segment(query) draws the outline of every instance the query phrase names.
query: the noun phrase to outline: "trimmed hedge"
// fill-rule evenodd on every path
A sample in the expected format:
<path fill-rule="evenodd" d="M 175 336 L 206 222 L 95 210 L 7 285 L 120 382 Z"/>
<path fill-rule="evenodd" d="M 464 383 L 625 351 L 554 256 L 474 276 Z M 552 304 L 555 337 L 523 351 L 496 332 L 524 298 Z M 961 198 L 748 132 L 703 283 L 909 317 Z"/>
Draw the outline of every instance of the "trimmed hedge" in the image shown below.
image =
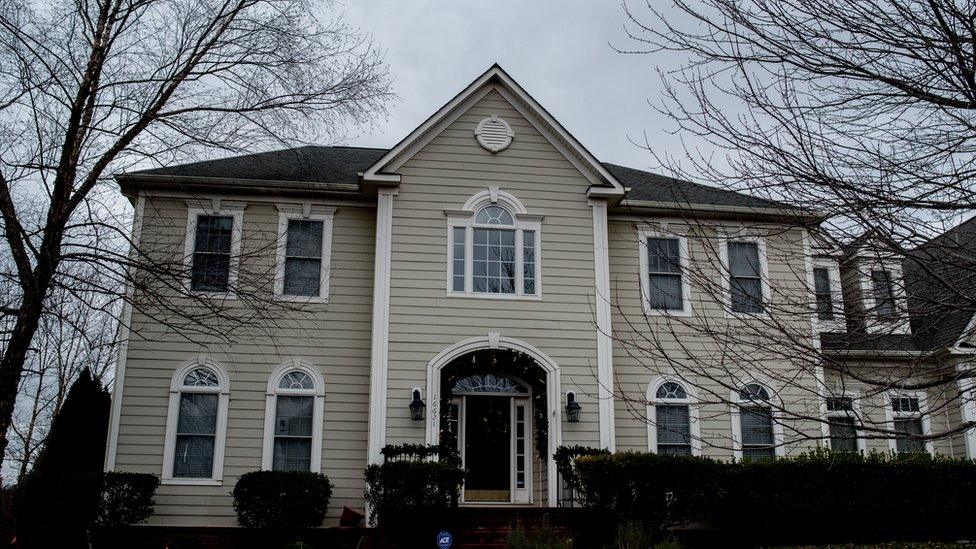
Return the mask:
<path fill-rule="evenodd" d="M 97 524 L 110 527 L 125 526 L 142 522 L 149 518 L 154 510 L 154 494 L 160 483 L 160 479 L 154 475 L 122 472 L 103 473 L 103 479 Z"/>
<path fill-rule="evenodd" d="M 325 475 L 304 471 L 253 471 L 241 476 L 233 489 L 234 507 L 238 516 L 238 522 L 244 527 L 298 530 L 317 527 L 321 525 L 325 517 L 332 492 L 332 485 Z"/>
<path fill-rule="evenodd" d="M 365 472 L 366 487 L 365 498 L 371 509 L 370 522 L 384 527 L 393 526 L 399 511 L 403 510 L 436 512 L 457 506 L 465 474 L 455 459 L 443 459 L 438 461 L 389 461 L 379 465 L 370 465 Z M 412 517 L 417 514 L 409 513 Z"/>
<path fill-rule="evenodd" d="M 821 450 L 791 458 L 738 462 L 725 462 L 699 458 L 639 453 L 582 456 L 576 459 L 575 488 L 587 506 L 614 511 L 622 520 L 639 522 L 660 535 L 668 528 L 701 522 L 720 528 L 724 536 L 743 544 L 838 542 L 901 539 L 958 539 L 976 534 L 976 525 L 970 516 L 976 505 L 976 462 L 922 454 L 901 455 L 845 453 L 833 453 Z"/>

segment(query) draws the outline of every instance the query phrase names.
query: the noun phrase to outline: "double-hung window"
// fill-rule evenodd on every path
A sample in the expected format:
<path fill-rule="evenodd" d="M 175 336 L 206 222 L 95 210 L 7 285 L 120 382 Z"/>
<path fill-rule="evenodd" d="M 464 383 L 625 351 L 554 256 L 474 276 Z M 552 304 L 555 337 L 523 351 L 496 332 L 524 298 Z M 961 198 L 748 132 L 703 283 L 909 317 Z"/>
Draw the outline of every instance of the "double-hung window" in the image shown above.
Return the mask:
<path fill-rule="evenodd" d="M 776 456 L 779 450 L 777 429 L 770 400 L 770 393 L 764 386 L 752 382 L 736 393 L 738 404 L 733 415 L 733 434 L 736 443 L 737 457 L 744 459 L 760 459 Z"/>
<path fill-rule="evenodd" d="M 876 268 L 871 270 L 870 274 L 872 295 L 874 303 L 874 313 L 879 319 L 886 320 L 890 320 L 896 316 L 895 296 L 891 271 L 881 268 Z"/>
<path fill-rule="evenodd" d="M 217 367 L 207 363 L 193 363 L 177 371 L 171 384 L 170 399 L 164 448 L 164 460 L 163 481 L 167 483 L 179 483 L 196 484 L 218 483 L 222 478 L 223 447 L 225 438 L 228 398 L 228 384 L 224 375 Z"/>
<path fill-rule="evenodd" d="M 755 241 L 728 241 L 726 250 L 728 261 L 730 300 L 730 310 L 734 313 L 761 313 L 765 312 L 764 293 L 764 282 L 760 244 Z"/>
<path fill-rule="evenodd" d="M 651 450 L 660 454 L 679 455 L 696 455 L 700 453 L 700 448 L 696 413 L 691 397 L 685 387 L 680 383 L 668 380 L 660 383 L 651 395 L 649 410 L 649 445 Z"/>
<path fill-rule="evenodd" d="M 916 395 L 890 395 L 891 428 L 896 434 L 891 443 L 892 449 L 899 453 L 914 453 L 928 451 L 925 441 L 920 438 L 926 431 L 923 416 L 923 409 L 920 397 Z"/>
<path fill-rule="evenodd" d="M 830 448 L 834 451 L 858 451 L 859 445 L 855 416 L 854 401 L 853 397 L 848 396 L 826 397 L 826 408 L 829 434 Z"/>
<path fill-rule="evenodd" d="M 815 306 L 818 320 L 825 321 L 829 321 L 834 319 L 834 311 L 833 294 L 830 274 L 830 270 L 825 267 L 815 267 L 813 270 Z"/>
<path fill-rule="evenodd" d="M 672 311 L 684 309 L 682 285 L 682 276 L 680 242 L 677 238 L 653 238 L 647 238 L 648 260 L 648 286 L 647 291 L 649 306 L 653 309 Z"/>
<path fill-rule="evenodd" d="M 320 206 L 279 205 L 279 237 L 277 257 L 277 273 L 275 283 L 275 293 L 281 300 L 326 301 L 329 295 L 329 266 L 332 230 L 335 208 Z"/>
<path fill-rule="evenodd" d="M 540 294 L 540 270 L 539 256 L 541 217 L 519 214 L 498 203 L 490 203 L 469 214 L 449 218 L 448 273 L 448 293 L 502 297 L 509 296 L 534 297 Z"/>
<path fill-rule="evenodd" d="M 201 215 L 196 216 L 196 221 L 192 259 L 191 290 L 195 291 L 224 293 L 228 291 L 230 279 L 234 222 L 234 216 L 214 215 Z"/>
<path fill-rule="evenodd" d="M 323 383 L 314 368 L 307 364 L 290 363 L 282 366 L 271 377 L 267 396 L 263 468 L 281 471 L 319 471 L 321 459 L 322 424 L 324 401 Z"/>

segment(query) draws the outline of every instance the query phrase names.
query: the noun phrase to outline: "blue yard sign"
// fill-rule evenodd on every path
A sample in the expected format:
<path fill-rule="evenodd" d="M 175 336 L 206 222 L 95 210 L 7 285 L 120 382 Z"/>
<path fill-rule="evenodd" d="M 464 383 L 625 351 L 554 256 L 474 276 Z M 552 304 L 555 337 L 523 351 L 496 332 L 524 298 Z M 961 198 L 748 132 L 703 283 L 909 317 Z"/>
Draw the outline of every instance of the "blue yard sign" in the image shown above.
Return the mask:
<path fill-rule="evenodd" d="M 452 546 L 453 542 L 453 538 L 450 532 L 446 531 L 442 531 L 437 534 L 436 541 L 439 549 L 448 549 Z"/>

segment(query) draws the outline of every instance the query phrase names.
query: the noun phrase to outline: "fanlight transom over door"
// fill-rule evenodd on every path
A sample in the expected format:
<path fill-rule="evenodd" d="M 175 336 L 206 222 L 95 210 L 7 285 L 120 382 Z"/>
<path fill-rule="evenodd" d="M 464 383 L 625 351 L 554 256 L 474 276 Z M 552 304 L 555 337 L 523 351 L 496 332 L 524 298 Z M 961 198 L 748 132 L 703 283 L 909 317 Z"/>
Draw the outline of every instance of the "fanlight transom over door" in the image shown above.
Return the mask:
<path fill-rule="evenodd" d="M 456 435 L 461 459 L 468 474 L 461 500 L 466 503 L 531 503 L 532 449 L 531 391 L 528 385 L 515 378 L 488 373 L 472 375 L 458 380 L 452 389 L 453 399 L 449 408 L 448 427 Z"/>

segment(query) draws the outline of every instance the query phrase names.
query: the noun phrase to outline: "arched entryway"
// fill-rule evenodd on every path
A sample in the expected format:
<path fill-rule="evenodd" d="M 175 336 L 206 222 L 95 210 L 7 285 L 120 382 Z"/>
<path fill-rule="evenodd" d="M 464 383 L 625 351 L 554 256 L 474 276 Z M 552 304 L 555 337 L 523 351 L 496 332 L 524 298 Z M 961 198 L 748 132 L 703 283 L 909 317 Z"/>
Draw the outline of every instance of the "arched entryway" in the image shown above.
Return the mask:
<path fill-rule="evenodd" d="M 552 455 L 561 443 L 560 384 L 558 366 L 547 356 L 533 346 L 518 340 L 489 334 L 460 342 L 441 352 L 428 363 L 427 396 L 429 411 L 426 427 L 427 444 L 439 444 L 444 436 L 454 436 L 460 450 L 469 456 L 466 464 L 472 476 L 471 490 L 465 497 L 465 503 L 502 503 L 556 505 L 557 474 Z M 545 479 L 544 490 L 533 492 L 533 473 Z M 532 467 L 541 459 L 543 467 Z"/>

